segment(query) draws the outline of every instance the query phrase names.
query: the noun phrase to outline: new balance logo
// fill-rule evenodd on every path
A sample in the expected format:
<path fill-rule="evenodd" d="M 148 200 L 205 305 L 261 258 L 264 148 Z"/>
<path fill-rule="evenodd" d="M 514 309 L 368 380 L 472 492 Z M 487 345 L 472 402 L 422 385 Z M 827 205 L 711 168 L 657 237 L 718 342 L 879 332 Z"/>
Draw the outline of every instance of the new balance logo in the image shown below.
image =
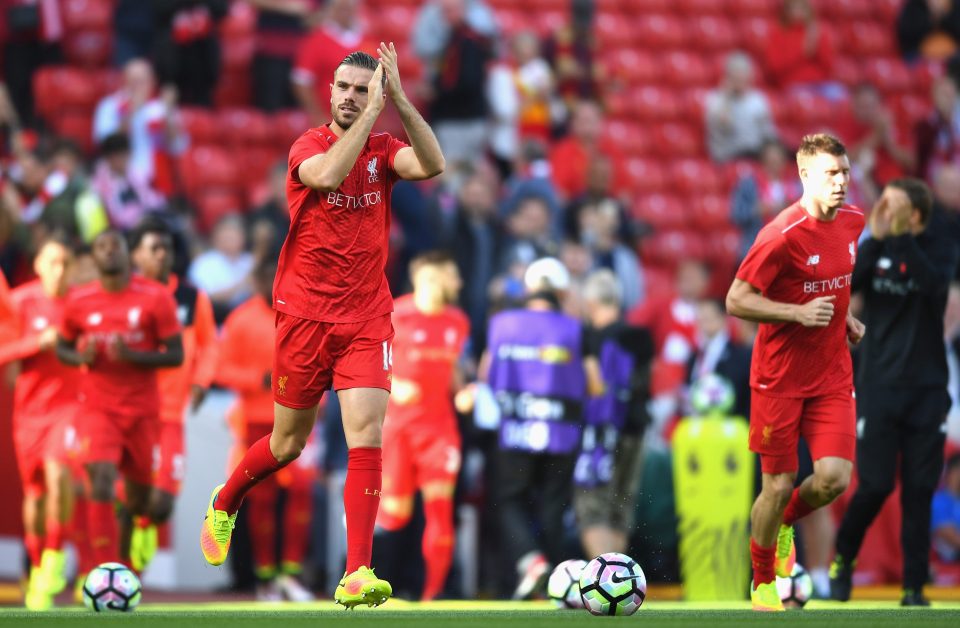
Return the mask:
<path fill-rule="evenodd" d="M 820 255 L 813 255 L 808 258 L 808 259 L 806 263 L 807 266 L 811 266 L 819 264 L 820 259 Z"/>

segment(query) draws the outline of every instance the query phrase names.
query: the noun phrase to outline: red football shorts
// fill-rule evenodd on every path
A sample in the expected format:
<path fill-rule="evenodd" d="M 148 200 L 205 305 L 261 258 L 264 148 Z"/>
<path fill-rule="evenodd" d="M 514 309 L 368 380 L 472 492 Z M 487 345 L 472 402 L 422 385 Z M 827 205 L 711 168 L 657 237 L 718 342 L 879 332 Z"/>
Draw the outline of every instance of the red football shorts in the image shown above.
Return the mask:
<path fill-rule="evenodd" d="M 751 450 L 760 455 L 762 472 L 770 474 L 793 473 L 798 470 L 798 456 L 797 451 L 800 435 L 806 439 L 813 461 L 825 457 L 837 457 L 853 461 L 855 456 L 855 423 L 856 419 L 855 398 L 852 390 L 808 398 L 783 398 L 766 395 L 754 389 L 751 398 L 751 410 L 749 440 Z"/>
<path fill-rule="evenodd" d="M 389 416 L 385 422 L 383 431 L 381 508 L 390 516 L 391 501 L 412 498 L 421 487 L 432 482 L 444 482 L 455 484 L 461 464 L 461 438 L 454 422 L 448 426 L 424 422 L 406 423 L 392 427 Z"/>
<path fill-rule="evenodd" d="M 291 408 L 311 408 L 319 403 L 325 391 L 332 387 L 336 390 L 361 387 L 380 388 L 389 391 L 392 374 L 392 341 L 394 333 L 390 314 L 369 320 L 353 323 L 329 323 L 310 320 L 276 312 L 276 341 L 273 368 L 273 396 L 276 403 Z"/>
<path fill-rule="evenodd" d="M 152 486 L 173 495 L 178 495 L 184 478 L 185 470 L 184 441 L 184 425 L 178 422 L 168 421 L 160 421 L 158 440 L 153 450 Z"/>
<path fill-rule="evenodd" d="M 160 422 L 156 415 L 127 416 L 115 414 L 100 410 L 83 408 L 77 422 L 81 459 L 86 464 L 98 462 L 108 462 L 116 464 L 126 479 L 145 485 L 152 484 L 153 452 L 158 440 Z"/>
<path fill-rule="evenodd" d="M 25 495 L 37 497 L 46 493 L 44 464 L 47 459 L 64 463 L 68 463 L 70 442 L 74 436 L 73 425 L 74 413 L 65 409 L 63 415 L 53 418 L 26 418 L 16 423 L 13 436 L 17 463 Z"/>

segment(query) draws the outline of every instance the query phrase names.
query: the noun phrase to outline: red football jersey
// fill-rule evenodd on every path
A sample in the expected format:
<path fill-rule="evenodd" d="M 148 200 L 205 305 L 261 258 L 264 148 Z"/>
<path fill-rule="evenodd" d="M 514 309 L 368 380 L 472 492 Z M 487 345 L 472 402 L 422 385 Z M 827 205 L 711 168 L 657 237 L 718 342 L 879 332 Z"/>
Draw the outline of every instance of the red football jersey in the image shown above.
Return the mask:
<path fill-rule="evenodd" d="M 172 296 L 164 286 L 139 276 L 133 276 L 125 289 L 119 292 L 106 292 L 98 280 L 77 288 L 68 295 L 61 332 L 64 338 L 71 341 L 76 340 L 81 347 L 90 342 L 96 343 L 96 357 L 81 385 L 81 400 L 84 405 L 114 414 L 129 416 L 158 415 L 160 406 L 156 369 L 143 368 L 113 359 L 107 349 L 113 337 L 119 335 L 130 349 L 155 351 L 161 348 L 160 341 L 180 333 L 176 304 Z"/>
<path fill-rule="evenodd" d="M 316 321 L 337 323 L 366 321 L 390 313 L 392 309 L 392 298 L 384 270 L 387 261 L 391 189 L 398 177 L 392 166 L 397 152 L 407 145 L 387 134 L 377 133 L 371 134 L 353 168 L 337 190 L 327 193 L 308 188 L 299 179 L 298 168 L 307 158 L 327 152 L 338 139 L 327 125 L 308 130 L 293 145 L 289 154 L 287 188 L 291 226 L 280 254 L 274 289 L 274 308 L 286 314 Z"/>
<path fill-rule="evenodd" d="M 836 295 L 833 318 L 827 327 L 808 328 L 796 323 L 761 323 L 754 347 L 751 370 L 751 386 L 771 396 L 807 398 L 852 388 L 852 362 L 846 339 L 846 316 L 850 300 L 850 288 L 858 241 L 865 224 L 864 213 L 852 206 L 843 206 L 832 221 L 820 221 L 810 215 L 796 202 L 786 209 L 761 230 L 738 271 L 737 277 L 760 290 L 763 296 L 776 302 L 802 304 L 822 296 Z"/>
<path fill-rule="evenodd" d="M 453 394 L 452 385 L 454 366 L 461 355 L 469 332 L 469 323 L 465 314 L 456 307 L 448 306 L 440 313 L 431 315 L 420 312 L 414 305 L 412 296 L 407 295 L 396 300 L 392 321 L 395 331 L 392 349 L 394 378 L 409 379 L 418 386 L 421 394 L 419 401 L 405 405 L 396 404 L 391 397 L 387 412 L 387 420 L 398 423 L 423 420 L 445 424 L 454 420 L 452 401 Z"/>
<path fill-rule="evenodd" d="M 38 422 L 56 421 L 75 414 L 79 396 L 78 375 L 76 370 L 61 363 L 53 350 L 39 351 L 38 335 L 48 328 L 57 328 L 61 325 L 65 298 L 49 298 L 44 292 L 38 279 L 15 288 L 9 296 L 13 314 L 9 327 L 16 335 L 16 339 L 4 343 L 0 350 L 0 363 L 17 360 L 21 360 L 21 369 L 16 381 L 14 397 L 14 421 L 19 426 L 28 423 L 34 425 Z"/>

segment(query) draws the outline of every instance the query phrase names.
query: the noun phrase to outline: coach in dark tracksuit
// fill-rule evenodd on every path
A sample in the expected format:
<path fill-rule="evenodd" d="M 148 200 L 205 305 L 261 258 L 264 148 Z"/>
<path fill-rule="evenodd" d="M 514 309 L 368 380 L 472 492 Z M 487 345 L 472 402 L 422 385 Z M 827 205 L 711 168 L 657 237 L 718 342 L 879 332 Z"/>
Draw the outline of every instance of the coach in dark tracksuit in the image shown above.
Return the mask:
<path fill-rule="evenodd" d="M 863 295 L 866 334 L 861 345 L 856 387 L 857 401 L 857 466 L 859 483 L 837 535 L 836 556 L 830 570 L 832 599 L 849 600 L 854 563 L 866 532 L 893 488 L 899 457 L 901 477 L 902 534 L 901 539 L 904 561 L 902 606 L 929 606 L 921 591 L 928 578 L 931 500 L 942 470 L 946 415 L 950 404 L 946 388 L 948 372 L 943 337 L 943 322 L 949 286 L 960 256 L 955 240 L 945 233 L 941 213 L 932 213 L 931 195 L 926 185 L 915 178 L 890 181 L 870 216 L 871 237 L 861 244 L 852 277 L 852 290 Z"/>

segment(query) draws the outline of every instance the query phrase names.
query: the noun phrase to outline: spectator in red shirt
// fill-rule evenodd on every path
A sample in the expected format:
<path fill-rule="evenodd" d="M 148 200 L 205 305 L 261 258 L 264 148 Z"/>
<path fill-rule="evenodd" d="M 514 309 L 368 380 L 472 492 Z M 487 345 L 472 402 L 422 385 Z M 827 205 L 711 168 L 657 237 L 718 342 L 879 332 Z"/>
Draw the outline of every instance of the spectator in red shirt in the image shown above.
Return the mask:
<path fill-rule="evenodd" d="M 831 81 L 831 72 L 834 56 L 834 47 L 828 36 L 822 31 L 817 21 L 814 9 L 809 0 L 785 0 L 781 6 L 779 22 L 769 33 L 764 55 L 768 84 L 775 88 L 808 87 L 815 88 L 826 96 L 834 98 L 843 98 L 843 87 Z"/>
<path fill-rule="evenodd" d="M 294 94 L 301 107 L 308 113 L 312 125 L 321 125 L 327 121 L 330 86 L 336 69 L 347 55 L 356 50 L 376 54 L 376 43 L 366 34 L 366 26 L 359 17 L 361 0 L 330 0 L 320 24 L 301 42 L 296 58 L 291 77 Z"/>
<path fill-rule="evenodd" d="M 916 157 L 899 136 L 896 119 L 891 111 L 884 105 L 881 95 L 875 86 L 869 83 L 862 83 L 854 88 L 849 114 L 839 130 L 842 137 L 849 147 L 849 154 L 853 163 L 881 189 L 889 181 L 913 171 Z"/>
<path fill-rule="evenodd" d="M 580 100 L 574 109 L 570 135 L 556 144 L 551 151 L 550 158 L 553 181 L 561 201 L 566 202 L 586 192 L 587 186 L 587 165 L 597 156 L 605 156 L 610 159 L 613 171 L 611 190 L 614 195 L 619 197 L 627 191 L 627 178 L 624 166 L 623 156 L 613 143 L 603 136 L 603 115 L 599 104 L 593 101 Z"/>

